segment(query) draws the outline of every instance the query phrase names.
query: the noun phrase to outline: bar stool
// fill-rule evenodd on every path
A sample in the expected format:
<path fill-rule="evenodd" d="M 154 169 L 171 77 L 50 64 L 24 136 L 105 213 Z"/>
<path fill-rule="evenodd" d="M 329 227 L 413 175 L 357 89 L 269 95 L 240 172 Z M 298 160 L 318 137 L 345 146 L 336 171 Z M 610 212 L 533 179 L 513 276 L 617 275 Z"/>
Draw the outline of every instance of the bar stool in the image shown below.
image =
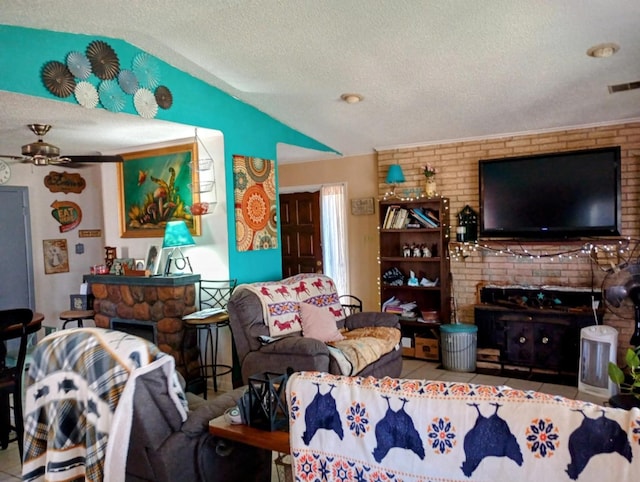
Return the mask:
<path fill-rule="evenodd" d="M 78 327 L 83 327 L 83 321 L 86 320 L 93 319 L 95 314 L 94 310 L 68 310 L 60 313 L 59 318 L 64 321 L 62 328 L 65 329 L 68 323 L 72 322 L 76 322 Z"/>
<path fill-rule="evenodd" d="M 193 328 L 197 330 L 199 343 L 201 332 L 206 331 L 204 351 L 199 346 L 200 375 L 204 382 L 204 398 L 207 399 L 207 380 L 212 377 L 214 391 L 217 392 L 217 377 L 230 373 L 233 365 L 217 363 L 218 349 L 218 340 L 221 328 L 229 327 L 229 316 L 227 312 L 227 303 L 237 284 L 236 278 L 230 280 L 201 280 L 199 292 L 199 311 L 183 317 L 185 328 Z M 214 340 L 214 329 L 215 331 L 215 343 Z M 210 356 L 210 364 L 208 361 Z"/>

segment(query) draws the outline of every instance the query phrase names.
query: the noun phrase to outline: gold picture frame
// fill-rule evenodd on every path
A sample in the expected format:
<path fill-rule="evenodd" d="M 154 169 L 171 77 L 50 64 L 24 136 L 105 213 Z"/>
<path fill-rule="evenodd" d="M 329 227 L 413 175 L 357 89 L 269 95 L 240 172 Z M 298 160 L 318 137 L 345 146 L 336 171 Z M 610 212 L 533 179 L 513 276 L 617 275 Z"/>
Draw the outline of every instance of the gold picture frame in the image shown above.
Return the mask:
<path fill-rule="evenodd" d="M 43 253 L 45 274 L 51 274 L 69 272 L 69 259 L 66 239 L 45 239 L 43 242 Z"/>
<path fill-rule="evenodd" d="M 124 161 L 118 167 L 120 237 L 128 238 L 162 237 L 167 222 L 171 220 L 184 220 L 192 234 L 197 236 L 201 234 L 200 217 L 191 215 L 190 206 L 200 201 L 199 192 L 198 161 L 197 143 L 184 144 L 123 154 Z"/>

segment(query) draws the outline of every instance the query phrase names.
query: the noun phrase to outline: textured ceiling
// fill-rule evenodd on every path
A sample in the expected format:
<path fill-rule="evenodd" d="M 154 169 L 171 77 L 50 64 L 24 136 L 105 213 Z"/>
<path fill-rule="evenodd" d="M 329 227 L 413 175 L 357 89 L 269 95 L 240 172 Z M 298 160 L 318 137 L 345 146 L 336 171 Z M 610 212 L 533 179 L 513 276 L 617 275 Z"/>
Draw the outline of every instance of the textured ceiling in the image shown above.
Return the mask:
<path fill-rule="evenodd" d="M 13 0 L 0 5 L 0 23 L 122 39 L 219 88 L 346 155 L 370 153 L 373 149 L 591 125 L 640 118 L 640 90 L 609 94 L 607 85 L 640 80 L 640 0 L 459 0 L 443 1 L 407 0 L 161 0 L 138 2 L 127 0 L 66 0 L 53 3 L 46 0 Z M 152 129 L 137 117 L 96 110 L 78 115 L 78 109 L 55 101 L 44 110 L 41 100 L 0 92 L 0 153 L 10 154 L 34 137 L 23 125 L 37 121 L 55 124 L 46 140 L 61 147 L 63 154 L 113 153 L 131 146 L 193 135 L 193 129 L 160 122 Z M 622 46 L 612 58 L 596 59 L 586 56 L 587 48 L 607 41 Z M 290 148 L 279 150 L 280 160 L 320 159 L 327 154 Z M 354 91 L 364 96 L 363 103 L 348 105 L 340 100 L 340 94 Z"/>

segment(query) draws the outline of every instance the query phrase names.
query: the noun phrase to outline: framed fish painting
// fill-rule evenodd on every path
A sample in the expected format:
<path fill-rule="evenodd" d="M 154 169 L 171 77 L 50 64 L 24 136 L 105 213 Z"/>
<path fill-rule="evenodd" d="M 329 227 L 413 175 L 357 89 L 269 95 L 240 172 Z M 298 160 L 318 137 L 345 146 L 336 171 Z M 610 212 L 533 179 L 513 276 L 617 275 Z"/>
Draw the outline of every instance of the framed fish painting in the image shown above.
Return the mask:
<path fill-rule="evenodd" d="M 163 237 L 167 221 L 184 220 L 192 235 L 201 235 L 200 217 L 191 215 L 190 206 L 199 201 L 199 189 L 197 143 L 178 145 L 123 154 L 124 161 L 118 167 L 120 236 L 126 238 Z"/>

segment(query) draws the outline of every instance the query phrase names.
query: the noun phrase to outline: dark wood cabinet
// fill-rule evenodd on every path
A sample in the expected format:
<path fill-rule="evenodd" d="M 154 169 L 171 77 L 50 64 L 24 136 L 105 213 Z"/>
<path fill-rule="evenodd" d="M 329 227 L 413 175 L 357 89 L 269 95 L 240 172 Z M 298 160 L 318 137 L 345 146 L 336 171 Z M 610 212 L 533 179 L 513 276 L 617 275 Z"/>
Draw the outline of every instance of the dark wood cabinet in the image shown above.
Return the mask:
<path fill-rule="evenodd" d="M 450 322 L 450 295 L 448 243 L 449 239 L 449 199 L 438 197 L 412 200 L 385 200 L 380 202 L 379 216 L 380 250 L 379 254 L 380 270 L 380 286 L 381 304 L 393 297 L 404 303 L 415 302 L 417 306 L 415 312 L 417 317 L 401 317 L 403 337 L 412 339 L 412 348 L 404 347 L 403 354 L 410 356 L 415 355 L 415 336 L 428 331 L 437 324 L 416 322 L 423 312 L 435 312 L 432 319 L 445 323 Z M 430 212 L 437 221 L 436 226 L 426 226 L 418 222 L 412 213 L 416 208 L 423 212 Z M 412 286 L 407 283 L 412 270 L 418 280 L 418 286 Z M 401 281 L 394 281 L 389 278 L 389 272 L 399 273 L 402 277 Z M 405 218 L 391 224 L 389 217 L 399 213 Z M 423 280 L 436 281 L 435 285 L 424 286 L 419 283 Z M 424 257 L 426 247 L 428 254 Z"/>
<path fill-rule="evenodd" d="M 530 308 L 532 309 L 510 308 L 488 304 L 475 306 L 475 322 L 478 327 L 478 342 L 479 360 L 482 360 L 481 354 L 483 350 L 498 350 L 498 359 L 493 361 L 501 367 L 511 365 L 568 374 L 577 374 L 579 362 L 579 341 L 581 328 L 596 324 L 593 311 L 561 311 Z M 602 322 L 602 312 L 598 312 L 599 322 Z"/>

